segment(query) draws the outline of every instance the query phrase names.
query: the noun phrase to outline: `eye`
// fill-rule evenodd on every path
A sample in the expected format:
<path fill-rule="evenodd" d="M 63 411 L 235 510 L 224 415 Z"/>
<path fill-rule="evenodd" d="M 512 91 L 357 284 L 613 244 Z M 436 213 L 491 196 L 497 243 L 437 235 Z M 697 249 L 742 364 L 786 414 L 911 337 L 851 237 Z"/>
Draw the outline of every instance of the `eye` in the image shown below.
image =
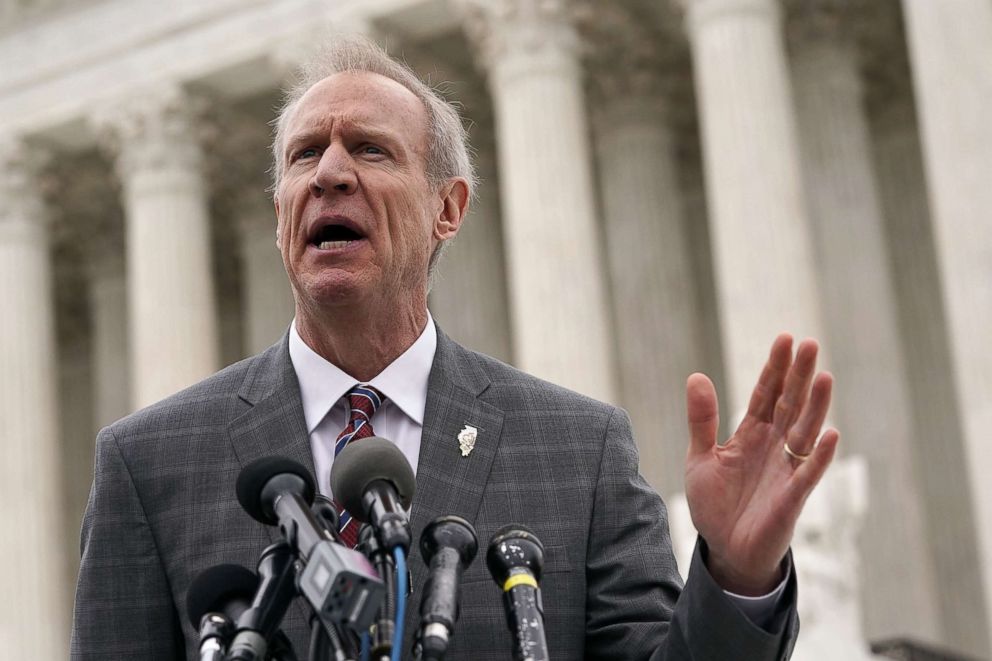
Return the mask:
<path fill-rule="evenodd" d="M 359 152 L 363 154 L 379 156 L 380 155 L 386 155 L 386 152 L 381 148 L 375 145 L 371 144 L 365 144 L 360 147 Z"/>
<path fill-rule="evenodd" d="M 299 161 L 314 158 L 319 158 L 321 151 L 319 147 L 306 147 L 297 150 L 291 153 L 289 159 L 289 163 L 293 164 Z"/>

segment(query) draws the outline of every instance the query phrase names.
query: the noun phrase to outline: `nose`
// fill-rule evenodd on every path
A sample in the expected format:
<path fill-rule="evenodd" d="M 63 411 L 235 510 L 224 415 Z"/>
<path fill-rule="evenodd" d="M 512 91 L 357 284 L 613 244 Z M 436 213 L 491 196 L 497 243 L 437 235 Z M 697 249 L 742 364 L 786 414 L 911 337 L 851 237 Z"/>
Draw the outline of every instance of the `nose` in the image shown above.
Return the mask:
<path fill-rule="evenodd" d="M 351 194 L 356 190 L 357 182 L 354 165 L 349 153 L 339 145 L 332 145 L 324 151 L 309 184 L 310 191 L 315 197 L 319 197 L 329 191 L 336 191 L 347 194 Z"/>

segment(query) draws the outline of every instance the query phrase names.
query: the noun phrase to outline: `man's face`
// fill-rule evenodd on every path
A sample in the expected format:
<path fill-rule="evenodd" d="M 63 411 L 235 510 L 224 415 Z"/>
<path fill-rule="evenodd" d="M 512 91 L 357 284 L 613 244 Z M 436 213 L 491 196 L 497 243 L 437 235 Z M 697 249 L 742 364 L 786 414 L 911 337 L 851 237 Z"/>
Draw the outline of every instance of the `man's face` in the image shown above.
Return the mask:
<path fill-rule="evenodd" d="M 276 194 L 277 241 L 299 304 L 320 306 L 367 305 L 374 300 L 396 306 L 400 315 L 409 304 L 425 305 L 430 254 L 439 241 L 455 235 L 463 208 L 457 210 L 457 218 L 451 224 L 450 183 L 436 192 L 426 179 L 427 112 L 418 98 L 400 84 L 374 73 L 345 72 L 326 78 L 308 90 L 288 120 L 283 155 L 284 173 Z"/>

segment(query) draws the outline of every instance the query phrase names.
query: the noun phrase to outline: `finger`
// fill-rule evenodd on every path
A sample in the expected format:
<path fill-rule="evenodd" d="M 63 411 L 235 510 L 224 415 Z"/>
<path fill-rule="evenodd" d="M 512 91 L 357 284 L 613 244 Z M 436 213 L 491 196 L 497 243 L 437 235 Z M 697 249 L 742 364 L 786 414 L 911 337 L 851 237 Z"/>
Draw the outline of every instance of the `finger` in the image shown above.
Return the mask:
<path fill-rule="evenodd" d="M 715 388 L 710 379 L 701 373 L 694 373 L 688 377 L 686 388 L 686 399 L 688 426 L 690 436 L 689 455 L 709 452 L 715 444 L 719 425 L 718 403 Z"/>
<path fill-rule="evenodd" d="M 771 421 L 775 403 L 782 390 L 786 374 L 791 364 L 792 354 L 792 336 L 787 333 L 782 333 L 774 340 L 766 363 L 751 396 L 748 408 L 747 414 L 767 422 Z"/>
<path fill-rule="evenodd" d="M 806 454 L 811 451 L 823 425 L 828 411 L 831 399 L 833 379 L 832 375 L 826 371 L 818 375 L 814 381 L 809 401 L 795 425 L 789 431 L 787 437 L 791 449 L 800 454 Z"/>
<path fill-rule="evenodd" d="M 794 362 L 788 372 L 782 392 L 774 405 L 773 422 L 774 428 L 780 433 L 784 433 L 798 418 L 807 400 L 811 383 L 814 375 L 817 355 L 819 347 L 817 342 L 812 339 L 806 339 L 799 344 Z"/>
<path fill-rule="evenodd" d="M 834 457 L 840 436 L 838 430 L 830 428 L 823 433 L 810 458 L 797 467 L 793 475 L 792 488 L 794 497 L 803 502 L 808 495 L 819 482 Z"/>

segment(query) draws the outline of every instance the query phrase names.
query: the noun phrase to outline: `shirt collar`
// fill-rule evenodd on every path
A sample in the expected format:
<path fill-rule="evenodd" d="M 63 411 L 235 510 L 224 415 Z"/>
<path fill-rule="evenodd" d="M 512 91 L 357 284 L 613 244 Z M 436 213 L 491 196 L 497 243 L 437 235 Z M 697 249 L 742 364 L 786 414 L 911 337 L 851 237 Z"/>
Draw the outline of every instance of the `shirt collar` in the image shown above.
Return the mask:
<path fill-rule="evenodd" d="M 417 424 L 422 426 L 427 396 L 428 382 L 437 344 L 436 330 L 430 311 L 424 330 L 413 344 L 378 375 L 368 382 L 379 390 L 406 415 Z M 334 406 L 358 381 L 313 351 L 299 336 L 294 319 L 289 334 L 289 349 L 291 360 L 299 382 L 302 402 L 308 433 L 312 432 Z"/>

